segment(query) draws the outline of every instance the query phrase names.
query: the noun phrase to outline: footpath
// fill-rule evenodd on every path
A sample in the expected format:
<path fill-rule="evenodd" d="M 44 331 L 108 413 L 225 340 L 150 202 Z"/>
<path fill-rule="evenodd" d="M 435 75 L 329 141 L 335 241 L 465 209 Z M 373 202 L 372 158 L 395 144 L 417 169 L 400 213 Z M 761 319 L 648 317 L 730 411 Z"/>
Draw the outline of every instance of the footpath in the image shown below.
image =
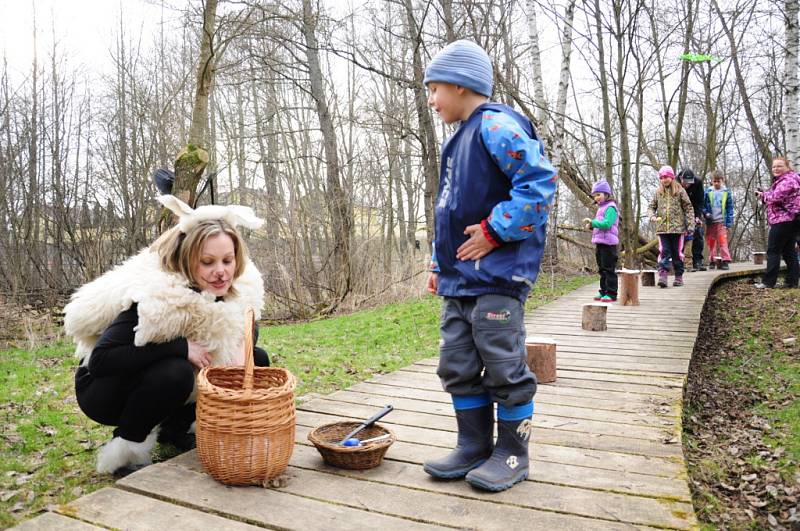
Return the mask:
<path fill-rule="evenodd" d="M 764 267 L 735 263 L 730 270 L 688 273 L 684 288 L 639 287 L 640 306 L 609 305 L 606 331 L 592 332 L 581 329 L 582 305 L 591 302 L 597 286 L 585 286 L 527 315 L 528 336 L 551 336 L 557 343 L 557 381 L 541 385 L 536 395 L 530 478 L 505 492 L 493 494 L 475 490 L 463 481 L 435 481 L 422 470 L 423 461 L 446 452 L 456 441 L 456 425 L 449 396 L 443 392 L 435 372 L 437 359 L 430 359 L 325 396 L 309 398 L 298 406 L 296 444 L 287 472 L 289 483 L 282 488 L 228 487 L 216 482 L 203 471 L 194 451 L 145 468 L 107 487 L 20 524 L 16 529 L 125 529 L 238 530 L 263 528 L 308 530 L 363 529 L 397 530 L 462 528 L 486 530 L 545 529 L 613 530 L 622 529 L 690 529 L 697 525 L 691 501 L 681 443 L 682 394 L 705 300 L 713 284 L 721 278 L 753 274 Z M 349 471 L 328 467 L 306 437 L 313 428 L 332 421 L 366 419 L 387 403 L 396 409 L 381 421 L 398 436 L 380 467 L 366 471 Z"/>

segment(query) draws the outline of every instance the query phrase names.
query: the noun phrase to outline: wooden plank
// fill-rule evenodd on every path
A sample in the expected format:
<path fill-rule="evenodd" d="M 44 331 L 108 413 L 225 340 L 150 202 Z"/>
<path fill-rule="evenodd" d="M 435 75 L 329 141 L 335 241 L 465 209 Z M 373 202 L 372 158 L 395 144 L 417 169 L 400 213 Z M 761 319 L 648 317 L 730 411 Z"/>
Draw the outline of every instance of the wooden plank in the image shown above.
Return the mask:
<path fill-rule="evenodd" d="M 426 474 L 420 465 L 390 461 L 373 470 L 363 471 L 345 471 L 324 465 L 314 448 L 299 448 L 291 464 L 295 467 L 302 467 L 306 472 L 296 471 L 298 481 L 292 481 L 285 490 L 296 494 L 348 504 L 354 495 L 361 499 L 376 500 L 370 509 L 386 513 L 396 506 L 408 506 L 407 512 L 397 514 L 407 517 L 415 513 L 427 521 L 435 521 L 440 524 L 483 529 L 489 528 L 491 521 L 504 520 L 502 513 L 487 514 L 490 505 L 479 501 L 490 501 L 492 506 L 505 511 L 510 508 L 504 504 L 546 511 L 554 511 L 597 519 L 611 519 L 626 523 L 684 528 L 690 523 L 674 514 L 689 514 L 691 507 L 687 502 L 622 494 L 600 490 L 579 489 L 554 483 L 544 483 L 528 480 L 505 492 L 492 494 L 477 491 L 461 481 L 438 482 Z M 442 520 L 441 509 L 447 502 L 447 495 L 461 497 L 463 503 L 470 503 L 470 519 L 454 519 Z M 549 527 L 575 528 L 567 521 L 551 521 Z M 384 482 L 389 478 L 392 486 L 379 485 L 367 481 Z M 363 489 L 381 489 L 374 493 L 363 492 Z M 514 522 L 505 522 L 506 528 L 514 526 Z M 546 513 L 529 516 L 540 519 Z M 476 517 L 480 513 L 489 518 Z M 332 480 L 330 475 L 335 475 L 338 479 Z"/>
<path fill-rule="evenodd" d="M 521 505 L 515 506 L 497 502 L 496 495 L 481 493 L 470 488 L 463 482 L 436 482 L 422 471 L 421 467 L 403 463 L 396 463 L 366 471 L 344 471 L 324 465 L 314 448 L 301 449 L 287 470 L 288 484 L 279 491 L 299 497 L 316 499 L 334 506 L 342 506 L 395 517 L 399 519 L 416 520 L 450 527 L 495 530 L 507 530 L 509 526 L 527 529 L 624 529 L 620 522 L 582 518 L 568 513 L 559 514 Z M 201 472 L 197 463 L 188 457 L 175 462 L 169 473 L 179 482 L 184 475 Z M 402 478 L 413 475 L 420 488 L 409 488 Z M 460 485 L 460 496 L 454 494 L 448 487 Z M 673 502 L 676 507 L 683 507 L 683 502 Z M 297 467 L 296 462 L 307 465 Z"/>
<path fill-rule="evenodd" d="M 565 393 L 565 389 L 556 388 L 550 385 L 540 385 L 534 400 L 536 404 L 546 403 L 609 411 L 628 412 L 639 414 L 655 414 L 665 416 L 675 416 L 679 413 L 668 408 L 664 409 L 664 404 L 659 404 L 650 397 L 642 397 L 637 395 L 640 400 L 634 400 L 622 398 L 618 399 L 605 397 L 587 396 L 577 396 Z M 387 402 L 387 399 L 404 398 L 439 404 L 446 404 L 446 407 L 451 407 L 451 396 L 443 391 L 427 390 L 363 382 L 350 388 L 351 390 L 378 397 L 379 402 Z"/>
<path fill-rule="evenodd" d="M 619 424 L 608 421 L 587 420 L 583 418 L 547 415 L 535 413 L 532 418 L 534 430 L 559 429 L 597 434 L 615 435 L 624 430 L 626 437 L 660 442 L 664 437 L 664 426 L 640 425 L 633 423 Z M 345 403 L 324 398 L 320 398 L 298 405 L 300 410 L 339 416 L 344 419 L 360 420 L 371 416 L 378 410 L 374 407 L 353 403 Z M 397 424 L 446 430 L 455 430 L 454 417 L 403 410 L 396 410 L 384 418 L 380 422 L 390 427 Z"/>
<path fill-rule="evenodd" d="M 600 354 L 582 353 L 573 353 L 567 350 L 563 351 L 559 350 L 557 354 L 557 363 L 559 368 L 567 368 L 571 366 L 585 366 L 592 369 L 602 368 L 611 373 L 616 372 L 633 376 L 675 378 L 677 374 L 684 375 L 688 369 L 689 359 L 682 359 L 654 360 L 643 357 L 617 356 Z M 414 367 L 432 367 L 432 369 L 423 369 L 419 372 L 435 372 L 439 360 L 423 360 L 403 369 L 406 370 L 419 370 Z"/>
<path fill-rule="evenodd" d="M 137 531 L 146 531 L 156 529 L 172 529 L 205 531 L 210 529 L 222 531 L 239 531 L 256 530 L 258 527 L 180 505 L 171 504 L 154 498 L 114 488 L 104 488 L 61 507 L 61 512 L 104 527 Z M 202 503 L 203 497 L 195 497 L 191 502 L 195 504 Z M 148 467 L 136 473 L 141 474 L 147 469 L 149 473 L 156 472 Z M 174 488 L 182 488 L 188 490 L 186 486 L 175 485 Z"/>
<path fill-rule="evenodd" d="M 531 475 L 529 480 L 534 481 L 627 494 L 632 494 L 664 498 L 680 501 L 691 501 L 689 490 L 679 467 L 664 468 L 661 475 L 632 472 L 625 468 L 631 464 L 621 461 L 616 469 L 602 468 L 552 460 L 560 455 L 562 461 L 569 459 L 560 454 L 549 455 L 542 459 L 531 447 Z M 396 461 L 422 465 L 426 460 L 439 458 L 450 449 L 396 441 L 391 447 L 385 458 L 384 464 Z M 294 452 L 299 456 L 306 446 L 318 457 L 307 437 L 312 428 L 298 425 L 296 432 L 297 445 Z M 585 455 L 581 461 L 585 463 L 589 462 Z M 626 456 L 613 455 L 620 460 Z M 302 466 L 294 461 L 295 466 Z M 665 462 L 671 466 L 675 463 Z"/>
<path fill-rule="evenodd" d="M 615 391 L 641 394 L 671 396 L 675 394 L 674 388 L 682 388 L 682 382 L 679 378 L 649 379 L 636 376 L 629 376 L 616 374 L 584 372 L 571 370 L 564 370 L 559 372 L 559 377 L 556 383 L 548 384 L 554 387 L 578 387 L 595 389 L 603 391 Z M 394 373 L 379 376 L 369 381 L 380 383 L 408 384 L 408 386 L 429 389 L 434 389 L 441 386 L 439 379 L 432 371 L 424 371 L 402 369 Z"/>
<path fill-rule="evenodd" d="M 177 458 L 173 461 L 152 465 L 119 481 L 119 484 L 138 493 L 145 493 L 171 502 L 177 506 L 202 507 L 218 514 L 244 520 L 257 525 L 283 529 L 295 529 L 325 531 L 340 529 L 380 529 L 384 531 L 402 531 L 408 529 L 430 530 L 443 528 L 434 524 L 421 522 L 416 519 L 404 519 L 356 508 L 295 495 L 276 489 L 257 487 L 229 487 L 217 482 L 200 469 L 199 465 L 193 469 L 180 465 L 182 461 Z M 179 526 L 164 529 L 183 529 Z M 205 530 L 216 528 L 208 526 Z"/>
<path fill-rule="evenodd" d="M 561 429 L 534 427 L 531 438 L 531 445 L 546 444 L 577 448 L 602 450 L 646 456 L 682 459 L 681 445 L 668 444 L 653 440 L 629 438 L 623 435 L 609 435 Z M 421 444 L 428 444 L 446 447 L 452 443 L 453 432 L 449 431 L 427 429 L 422 427 L 385 423 L 401 440 Z M 297 423 L 312 427 L 342 420 L 341 416 L 300 410 L 297 416 Z M 665 430 L 665 440 L 669 440 L 668 434 Z"/>
<path fill-rule="evenodd" d="M 462 481 L 438 482 L 423 472 L 419 464 L 387 460 L 378 468 L 365 471 L 348 471 L 327 466 L 312 446 L 297 446 L 286 474 L 291 478 L 281 491 L 332 503 L 355 507 L 403 518 L 416 518 L 430 523 L 479 529 L 504 529 L 519 522 L 538 521 L 536 529 L 583 528 L 591 522 L 573 518 L 573 513 L 607 520 L 611 511 L 614 520 L 638 519 L 637 514 L 650 513 L 643 519 L 653 525 L 670 525 L 676 528 L 685 527 L 685 520 L 674 515 L 685 513 L 687 502 L 675 497 L 664 497 L 657 499 L 600 490 L 588 491 L 552 483 L 539 483 L 531 479 L 504 494 L 490 494 L 470 488 Z M 170 463 L 202 474 L 201 468 L 194 455 L 186 454 Z M 464 510 L 454 511 L 450 510 L 454 495 Z M 579 507 L 576 512 L 565 510 L 566 506 Z M 640 481 L 647 482 L 655 478 L 642 476 Z M 508 512 L 522 510 L 519 514 L 504 515 Z M 586 503 L 586 496 L 596 501 Z M 548 511 L 557 511 L 564 514 L 555 515 Z M 517 495 L 509 496 L 516 489 Z"/>
<path fill-rule="evenodd" d="M 50 531 L 54 530 L 65 531 L 91 531 L 104 529 L 76 519 L 50 512 L 47 512 L 28 520 L 27 520 L 12 528 L 14 531 Z"/>
<path fill-rule="evenodd" d="M 605 396 L 638 401 L 647 401 L 651 399 L 651 394 L 644 392 L 638 387 L 635 392 L 624 389 L 616 389 L 607 387 L 587 385 L 579 380 L 559 377 L 558 381 L 553 384 L 539 386 L 537 392 L 572 395 L 572 396 L 597 397 Z M 412 373 L 398 372 L 380 376 L 369 381 L 374 383 L 434 391 L 441 391 L 441 383 L 435 378 L 421 378 Z M 654 386 L 649 386 L 654 391 L 652 394 L 667 399 L 679 399 L 681 395 L 681 390 L 677 388 L 662 388 Z"/>
<path fill-rule="evenodd" d="M 644 411 L 636 413 L 608 411 L 582 407 L 576 407 L 546 402 L 536 399 L 535 404 L 535 415 L 577 418 L 615 423 L 655 426 L 663 427 L 665 422 L 672 426 L 673 420 L 668 416 L 660 415 L 653 407 L 651 411 Z M 454 417 L 453 407 L 448 403 L 438 402 L 432 402 L 394 397 L 391 402 L 396 411 L 407 411 Z M 363 405 L 378 408 L 387 403 L 386 398 L 378 396 L 350 391 L 339 391 L 327 396 L 323 399 L 346 403 Z M 309 404 L 309 409 L 314 407 Z"/>

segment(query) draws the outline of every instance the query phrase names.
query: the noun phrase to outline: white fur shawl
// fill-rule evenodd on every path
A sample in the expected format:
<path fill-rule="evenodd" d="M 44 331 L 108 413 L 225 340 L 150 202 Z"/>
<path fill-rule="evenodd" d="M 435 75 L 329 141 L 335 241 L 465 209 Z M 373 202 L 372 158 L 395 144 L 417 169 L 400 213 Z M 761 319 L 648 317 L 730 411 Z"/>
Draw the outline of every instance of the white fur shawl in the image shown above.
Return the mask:
<path fill-rule="evenodd" d="M 228 295 L 224 301 L 215 302 L 215 296 L 207 292 L 199 293 L 191 289 L 183 275 L 165 272 L 161 269 L 158 255 L 147 248 L 138 254 L 77 290 L 65 308 L 64 325 L 66 333 L 76 341 L 76 357 L 84 358 L 85 365 L 98 338 L 120 313 L 130 308 L 133 303 L 138 303 L 139 324 L 135 329 L 135 346 L 142 346 L 151 342 L 162 343 L 182 336 L 205 345 L 217 365 L 237 365 L 242 363 L 245 312 L 247 308 L 253 308 L 258 319 L 263 305 L 263 281 L 258 270 L 249 258 L 242 275 L 233 283 L 237 295 Z"/>

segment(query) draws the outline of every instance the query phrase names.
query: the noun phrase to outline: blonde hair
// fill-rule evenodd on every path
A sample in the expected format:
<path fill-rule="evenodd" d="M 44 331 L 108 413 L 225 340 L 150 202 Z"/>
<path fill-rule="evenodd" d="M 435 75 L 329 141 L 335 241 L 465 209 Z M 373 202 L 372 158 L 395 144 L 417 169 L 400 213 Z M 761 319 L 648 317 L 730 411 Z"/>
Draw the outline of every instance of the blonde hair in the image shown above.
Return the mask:
<path fill-rule="evenodd" d="M 659 183 L 658 192 L 669 192 L 670 195 L 673 196 L 679 195 L 683 189 L 682 187 L 673 176 L 672 182 L 671 180 L 668 191 L 667 188 L 662 182 Z"/>
<path fill-rule="evenodd" d="M 709 180 L 719 179 L 723 181 L 725 181 L 726 180 L 724 175 L 722 171 L 718 169 L 714 169 L 716 170 L 711 171 L 709 175 Z"/>
<path fill-rule="evenodd" d="M 791 164 L 788 159 L 789 158 L 782 156 L 778 156 L 780 157 L 775 157 L 773 158 L 773 162 L 777 160 L 779 160 L 783 161 L 789 171 L 794 171 Z"/>
<path fill-rule="evenodd" d="M 204 245 L 209 238 L 222 234 L 228 235 L 232 240 L 234 248 L 235 267 L 232 280 L 236 280 L 243 273 L 247 256 L 247 250 L 243 240 L 236 229 L 222 219 L 200 221 L 184 234 L 176 226 L 167 231 L 151 245 L 151 249 L 159 254 L 162 269 L 169 272 L 182 274 L 193 286 L 199 285 L 194 275 L 194 268 L 199 261 Z M 228 292 L 235 293 L 232 286 Z"/>

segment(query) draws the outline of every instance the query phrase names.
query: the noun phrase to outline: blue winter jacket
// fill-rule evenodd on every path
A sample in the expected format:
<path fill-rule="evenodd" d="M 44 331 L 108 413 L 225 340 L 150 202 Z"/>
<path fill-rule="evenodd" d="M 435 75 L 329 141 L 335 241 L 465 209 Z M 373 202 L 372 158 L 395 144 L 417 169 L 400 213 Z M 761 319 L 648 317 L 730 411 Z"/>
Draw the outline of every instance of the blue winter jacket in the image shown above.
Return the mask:
<path fill-rule="evenodd" d="M 725 193 L 722 197 L 722 202 L 723 220 L 725 228 L 731 228 L 733 223 L 734 209 L 734 202 L 732 194 L 728 188 L 722 188 L 720 191 Z M 707 188 L 704 195 L 703 215 L 707 223 L 711 223 L 713 194 L 716 190 L 712 187 Z"/>
<path fill-rule="evenodd" d="M 476 296 L 493 293 L 508 295 L 524 301 L 538 274 L 545 241 L 545 228 L 557 182 L 556 172 L 544 155 L 544 150 L 529 120 L 508 106 L 495 103 L 487 103 L 478 107 L 472 114 L 444 144 L 442 149 L 439 191 L 435 207 L 435 236 L 432 270 L 438 272 L 438 295 L 450 297 Z M 462 261 L 456 258 L 456 250 L 468 239 L 464 232 L 466 226 L 480 223 L 488 240 L 498 246 L 479 260 Z"/>

